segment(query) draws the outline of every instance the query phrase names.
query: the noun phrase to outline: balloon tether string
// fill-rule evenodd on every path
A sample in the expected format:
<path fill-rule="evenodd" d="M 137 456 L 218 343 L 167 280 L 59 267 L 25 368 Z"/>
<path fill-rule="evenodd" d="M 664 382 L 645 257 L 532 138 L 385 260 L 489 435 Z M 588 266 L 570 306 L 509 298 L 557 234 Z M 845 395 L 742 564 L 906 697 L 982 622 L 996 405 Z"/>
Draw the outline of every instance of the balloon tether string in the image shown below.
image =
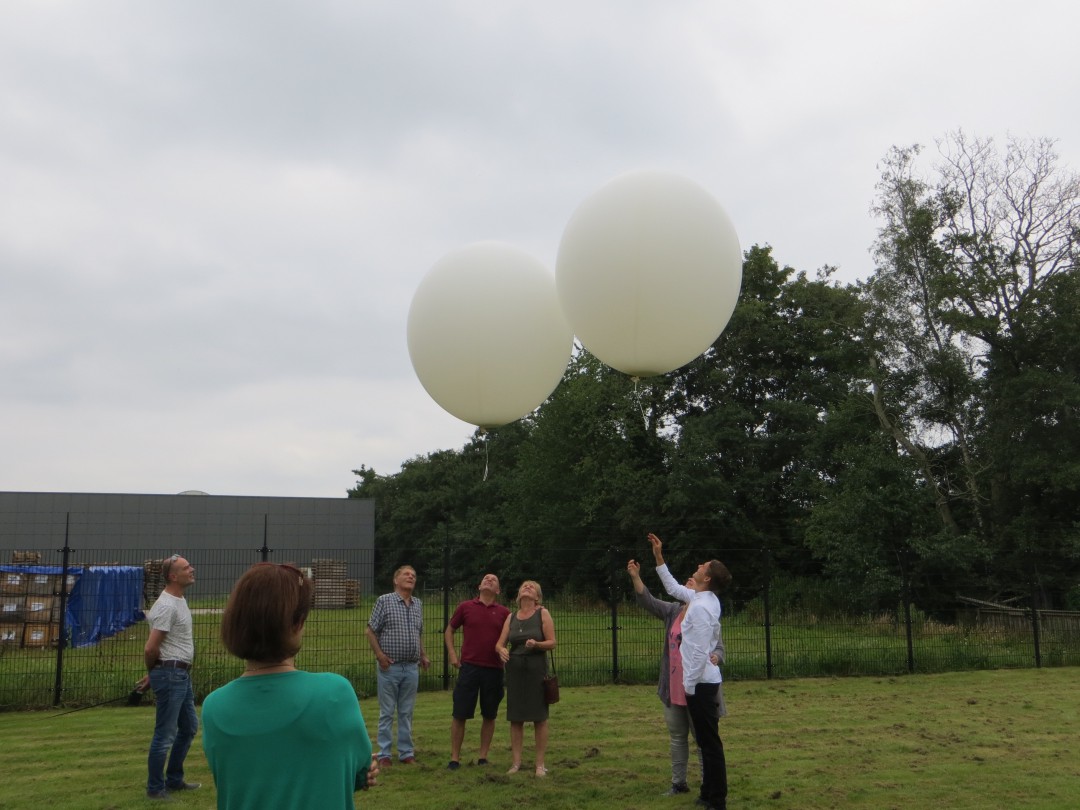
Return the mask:
<path fill-rule="evenodd" d="M 639 389 L 640 377 L 634 376 L 631 378 L 634 384 L 633 398 L 637 405 L 642 418 L 643 422 L 647 427 L 647 418 L 642 403 L 642 393 Z"/>
<path fill-rule="evenodd" d="M 484 467 L 483 478 L 482 480 L 486 482 L 488 478 L 489 466 L 489 444 L 487 436 L 488 436 L 486 429 L 480 428 L 479 432 L 480 432 L 484 448 Z"/>

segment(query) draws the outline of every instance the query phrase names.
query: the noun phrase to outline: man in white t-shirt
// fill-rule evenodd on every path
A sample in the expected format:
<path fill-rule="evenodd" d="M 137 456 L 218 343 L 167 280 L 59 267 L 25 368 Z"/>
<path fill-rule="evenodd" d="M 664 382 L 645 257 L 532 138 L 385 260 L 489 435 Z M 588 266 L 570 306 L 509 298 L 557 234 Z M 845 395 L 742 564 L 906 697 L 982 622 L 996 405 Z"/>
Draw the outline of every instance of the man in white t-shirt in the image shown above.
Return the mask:
<path fill-rule="evenodd" d="M 180 555 L 173 555 L 164 561 L 162 571 L 165 588 L 147 615 L 150 633 L 144 649 L 144 658 L 148 673 L 136 687 L 141 690 L 151 687 L 156 695 L 156 723 L 148 758 L 147 796 L 152 799 L 167 800 L 170 792 L 198 789 L 201 783 L 187 783 L 184 778 L 184 761 L 198 729 L 190 671 L 194 656 L 194 648 L 191 613 L 183 593 L 195 582 L 194 567 Z"/>

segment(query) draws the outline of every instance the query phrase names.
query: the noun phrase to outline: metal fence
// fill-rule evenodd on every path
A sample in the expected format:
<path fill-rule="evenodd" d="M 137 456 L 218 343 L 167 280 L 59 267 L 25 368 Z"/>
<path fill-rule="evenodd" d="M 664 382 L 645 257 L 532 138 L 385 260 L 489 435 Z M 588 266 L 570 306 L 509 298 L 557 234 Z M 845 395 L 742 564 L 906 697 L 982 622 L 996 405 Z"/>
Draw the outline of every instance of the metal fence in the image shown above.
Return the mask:
<path fill-rule="evenodd" d="M 887 609 L 838 612 L 823 606 L 819 597 L 786 580 L 781 590 L 770 573 L 766 551 L 733 549 L 700 553 L 701 560 L 720 554 L 740 582 L 724 600 L 725 679 L 746 679 L 846 675 L 884 675 L 994 668 L 1080 665 L 1080 613 L 1035 610 L 1034 603 L 1001 605 L 988 600 L 956 598 L 953 611 L 924 611 L 905 587 L 897 590 L 894 606 Z M 77 592 L 71 574 L 117 565 L 140 573 L 140 607 L 147 610 L 162 586 L 153 576 L 157 561 L 174 550 L 64 549 L 15 563 L 12 551 L 0 550 L 1 559 L 13 559 L 0 573 L 46 568 L 54 578 L 48 594 L 41 578 L 0 576 L 0 605 L 8 608 L 0 619 L 0 710 L 89 705 L 126 698 L 143 672 L 143 648 L 148 630 L 140 615 L 107 627 L 92 643 L 72 644 L 71 602 Z M 221 613 L 233 581 L 252 563 L 268 560 L 310 569 L 316 583 L 314 602 L 297 665 L 311 671 L 335 671 L 349 679 L 361 696 L 375 694 L 376 665 L 363 633 L 375 597 L 391 588 L 387 581 L 373 593 L 359 593 L 357 572 L 374 570 L 372 552 L 341 548 L 305 551 L 264 547 L 250 550 L 193 548 L 178 550 L 196 566 L 196 581 L 186 594 L 194 616 L 196 655 L 193 679 L 198 699 L 240 674 L 243 665 L 224 650 L 218 636 Z M 635 605 L 626 569 L 627 552 L 610 548 L 599 561 L 592 552 L 568 548 L 526 575 L 504 574 L 502 600 L 509 604 L 522 578 L 540 580 L 559 641 L 554 657 L 563 686 L 656 682 L 663 624 Z M 473 595 L 490 562 L 478 560 L 472 581 L 452 581 L 438 561 L 416 563 L 425 619 L 423 642 L 433 666 L 421 675 L 421 690 L 450 689 L 456 674 L 446 657 L 442 633 L 458 602 Z M 637 550 L 643 578 L 655 596 L 664 598 L 647 551 Z M 591 569 L 601 571 L 592 588 L 564 584 L 578 582 L 587 557 Z M 72 617 L 80 628 L 107 624 L 97 614 Z M 111 597 L 106 594 L 83 611 L 101 610 Z"/>

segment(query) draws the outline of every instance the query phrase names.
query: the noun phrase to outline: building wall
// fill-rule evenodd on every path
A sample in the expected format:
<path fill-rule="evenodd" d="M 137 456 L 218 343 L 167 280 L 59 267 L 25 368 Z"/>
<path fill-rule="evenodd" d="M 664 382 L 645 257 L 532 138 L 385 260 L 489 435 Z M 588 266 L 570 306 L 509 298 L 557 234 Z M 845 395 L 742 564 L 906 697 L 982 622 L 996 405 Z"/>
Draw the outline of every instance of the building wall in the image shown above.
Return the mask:
<path fill-rule="evenodd" d="M 202 594 L 227 593 L 236 577 L 251 564 L 262 559 L 264 544 L 271 562 L 288 562 L 305 567 L 320 559 L 344 560 L 348 577 L 359 581 L 362 592 L 371 593 L 374 557 L 374 503 L 369 499 L 226 496 L 195 494 L 166 495 L 0 492 L 0 563 L 10 563 L 13 550 L 41 551 L 43 565 L 60 565 L 65 544 L 69 549 L 69 564 L 143 564 L 145 560 L 181 553 L 195 565 L 197 578 L 201 567 L 214 575 L 198 589 Z"/>

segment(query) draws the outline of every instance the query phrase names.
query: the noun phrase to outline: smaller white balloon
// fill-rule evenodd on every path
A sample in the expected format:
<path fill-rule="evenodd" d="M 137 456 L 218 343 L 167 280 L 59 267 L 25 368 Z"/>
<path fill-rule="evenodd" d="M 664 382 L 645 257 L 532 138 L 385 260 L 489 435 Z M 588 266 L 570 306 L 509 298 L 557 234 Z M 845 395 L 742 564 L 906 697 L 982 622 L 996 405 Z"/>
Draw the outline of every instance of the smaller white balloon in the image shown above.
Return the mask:
<path fill-rule="evenodd" d="M 461 420 L 485 428 L 508 424 L 533 411 L 548 397 L 561 380 L 571 356 L 574 336 L 558 302 L 553 275 L 541 262 L 517 248 L 497 242 L 480 242 L 451 251 L 436 263 L 423 278 L 414 295 L 408 316 L 407 333 L 408 349 L 415 372 L 428 394 L 444 409 Z"/>
<path fill-rule="evenodd" d="M 742 254 L 735 228 L 717 200 L 699 185 L 680 175 L 659 171 L 637 171 L 615 178 L 585 200 L 572 215 L 562 235 L 556 263 L 556 283 L 559 299 L 570 324 L 581 343 L 601 361 L 631 376 L 646 377 L 677 369 L 702 353 L 719 337 L 734 310 L 741 286 Z"/>

